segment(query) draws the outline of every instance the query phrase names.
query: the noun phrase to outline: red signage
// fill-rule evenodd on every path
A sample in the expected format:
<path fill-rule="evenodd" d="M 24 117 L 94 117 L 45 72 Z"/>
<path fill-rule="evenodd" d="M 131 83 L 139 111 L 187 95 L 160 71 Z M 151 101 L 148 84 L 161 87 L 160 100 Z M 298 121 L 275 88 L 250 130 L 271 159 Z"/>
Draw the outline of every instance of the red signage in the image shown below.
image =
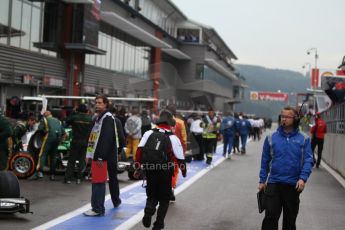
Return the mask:
<path fill-rule="evenodd" d="M 288 95 L 287 93 L 269 92 L 251 92 L 250 95 L 250 99 L 253 100 L 271 101 L 278 101 L 287 102 L 288 100 Z"/>
<path fill-rule="evenodd" d="M 344 70 L 328 69 L 317 69 L 313 68 L 312 70 L 311 81 L 311 85 L 312 89 L 315 89 L 321 87 L 321 82 L 323 77 L 339 76 L 343 76 L 345 75 L 345 71 Z"/>
<path fill-rule="evenodd" d="M 317 69 L 313 68 L 312 71 L 311 86 L 313 89 L 318 87 L 319 85 L 319 69 Z"/>

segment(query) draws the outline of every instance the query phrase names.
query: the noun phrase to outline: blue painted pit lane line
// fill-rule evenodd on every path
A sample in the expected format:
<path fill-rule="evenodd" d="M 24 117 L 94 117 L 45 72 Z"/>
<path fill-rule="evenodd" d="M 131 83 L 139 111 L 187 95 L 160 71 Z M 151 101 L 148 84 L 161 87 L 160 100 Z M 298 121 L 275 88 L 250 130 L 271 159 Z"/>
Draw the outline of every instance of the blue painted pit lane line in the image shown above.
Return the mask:
<path fill-rule="evenodd" d="M 82 213 L 92 208 L 91 207 L 90 203 L 78 209 L 39 226 L 33 229 L 54 229 L 58 230 L 71 229 L 83 229 L 87 230 L 104 229 L 128 229 L 132 227 L 140 221 L 143 215 L 143 211 L 146 201 L 146 194 L 145 189 L 141 186 L 143 181 L 138 181 L 120 190 L 120 197 L 123 203 L 117 208 L 113 208 L 113 205 L 109 195 L 106 196 L 105 207 L 105 215 L 100 217 L 86 217 Z M 184 179 L 180 173 L 175 194 L 176 195 L 184 190 L 214 167 L 215 167 L 226 159 L 221 155 L 223 145 L 219 145 L 217 148 L 216 154 L 214 154 L 212 164 L 210 165 L 205 164 L 205 161 L 192 161 L 191 163 L 187 163 L 187 177 Z"/>

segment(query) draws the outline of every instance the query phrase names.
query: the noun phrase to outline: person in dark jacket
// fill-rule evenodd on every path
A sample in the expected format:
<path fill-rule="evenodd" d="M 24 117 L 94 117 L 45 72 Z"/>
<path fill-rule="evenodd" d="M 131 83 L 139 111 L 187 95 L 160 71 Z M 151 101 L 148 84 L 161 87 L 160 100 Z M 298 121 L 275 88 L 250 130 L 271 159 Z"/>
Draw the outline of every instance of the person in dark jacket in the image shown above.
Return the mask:
<path fill-rule="evenodd" d="M 313 165 L 313 160 L 312 156 L 310 138 L 302 133 L 298 129 L 299 119 L 298 112 L 294 109 L 290 107 L 285 107 L 282 111 L 280 117 L 280 125 L 276 132 L 266 137 L 263 148 L 261 163 L 260 178 L 258 190 L 264 191 L 266 199 L 266 210 L 264 219 L 262 225 L 262 230 L 278 230 L 278 224 L 282 209 L 283 211 L 283 230 L 295 230 L 297 217 L 299 208 L 299 199 L 300 193 L 304 190 L 305 184 L 310 176 Z"/>
<path fill-rule="evenodd" d="M 66 184 L 70 184 L 74 173 L 75 163 L 78 159 L 78 163 L 77 178 L 76 183 L 79 184 L 81 183 L 82 175 L 82 170 L 85 164 L 85 158 L 88 139 L 92 126 L 92 115 L 88 114 L 88 110 L 85 104 L 80 104 L 78 108 L 76 113 L 67 118 L 66 124 L 72 126 L 72 132 L 73 138 L 71 144 L 71 149 L 67 167 L 64 180 Z"/>
<path fill-rule="evenodd" d="M 141 130 L 142 135 L 147 131 L 151 130 L 152 126 L 151 123 L 151 119 L 148 114 L 147 110 L 143 110 L 141 114 L 141 119 L 142 123 Z"/>
<path fill-rule="evenodd" d="M 121 203 L 118 180 L 117 177 L 117 146 L 119 146 L 117 134 L 117 129 L 113 115 L 108 111 L 109 101 L 106 96 L 96 96 L 95 110 L 98 115 L 94 123 L 89 139 L 86 158 L 95 161 L 99 167 L 103 167 L 104 161 L 107 161 L 107 168 L 109 179 L 109 187 L 111 198 L 114 208 L 118 207 Z M 105 183 L 92 183 L 92 189 L 91 204 L 92 208 L 84 213 L 85 216 L 100 216 L 104 215 L 105 209 L 104 205 L 106 188 L 105 187 Z"/>
<path fill-rule="evenodd" d="M 4 117 L 1 114 L 0 116 L 0 170 L 7 170 L 8 168 L 9 149 L 9 145 L 8 141 L 12 134 L 12 130 L 10 122 Z"/>

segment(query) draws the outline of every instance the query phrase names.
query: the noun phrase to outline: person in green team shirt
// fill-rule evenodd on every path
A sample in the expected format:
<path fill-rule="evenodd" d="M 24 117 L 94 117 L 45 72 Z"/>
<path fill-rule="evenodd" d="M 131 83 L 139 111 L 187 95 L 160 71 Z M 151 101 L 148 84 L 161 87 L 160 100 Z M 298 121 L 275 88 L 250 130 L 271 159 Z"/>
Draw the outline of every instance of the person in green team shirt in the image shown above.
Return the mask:
<path fill-rule="evenodd" d="M 63 127 L 61 122 L 57 118 L 53 117 L 50 111 L 45 111 L 44 116 L 40 122 L 38 127 L 38 131 L 40 131 L 44 133 L 43 143 L 41 149 L 39 153 L 39 158 L 37 166 L 35 176 L 34 174 L 33 179 L 38 179 L 43 177 L 43 168 L 46 162 L 47 156 L 50 155 L 50 172 L 51 174 L 50 179 L 55 181 L 55 175 L 56 159 L 57 149 L 62 137 L 65 135 L 65 131 Z"/>
<path fill-rule="evenodd" d="M 86 151 L 88 142 L 88 138 L 92 127 L 92 115 L 88 114 L 88 110 L 86 104 L 80 104 L 78 108 L 77 107 L 77 112 L 68 117 L 66 123 L 72 126 L 72 134 L 73 138 L 71 144 L 71 149 L 67 167 L 65 175 L 65 183 L 70 185 L 72 177 L 74 173 L 74 168 L 76 160 L 78 160 L 78 164 L 77 177 L 76 183 L 79 184 L 81 183 L 82 174 L 82 170 L 85 164 Z"/>

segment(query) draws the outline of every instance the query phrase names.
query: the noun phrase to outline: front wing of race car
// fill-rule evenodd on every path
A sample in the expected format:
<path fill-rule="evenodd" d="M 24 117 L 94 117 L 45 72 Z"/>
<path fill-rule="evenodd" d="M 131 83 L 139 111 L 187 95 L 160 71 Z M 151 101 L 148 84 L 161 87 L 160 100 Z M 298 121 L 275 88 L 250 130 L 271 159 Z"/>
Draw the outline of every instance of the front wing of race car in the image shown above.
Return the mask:
<path fill-rule="evenodd" d="M 33 213 L 31 212 L 30 211 L 30 201 L 24 198 L 0 198 L 0 213 L 13 213 L 17 212 L 24 213 Z"/>

